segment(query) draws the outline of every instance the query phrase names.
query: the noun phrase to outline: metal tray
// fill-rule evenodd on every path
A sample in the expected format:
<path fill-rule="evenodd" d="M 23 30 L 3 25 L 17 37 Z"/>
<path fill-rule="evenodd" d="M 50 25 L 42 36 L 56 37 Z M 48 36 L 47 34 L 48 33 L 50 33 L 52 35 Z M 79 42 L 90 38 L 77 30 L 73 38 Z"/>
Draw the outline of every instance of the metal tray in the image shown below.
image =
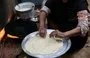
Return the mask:
<path fill-rule="evenodd" d="M 22 48 L 24 51 L 26 53 L 31 56 L 38 58 L 54 58 L 60 56 L 64 54 L 70 49 L 71 45 L 71 40 L 70 39 L 66 40 L 63 40 L 63 47 L 61 48 L 56 52 L 51 54 L 46 54 L 48 55 L 44 54 L 33 54 L 28 51 L 27 51 L 25 46 L 26 42 L 30 40 L 30 39 L 34 39 L 31 37 L 33 37 L 39 32 L 37 31 L 32 33 L 31 33 L 25 37 L 21 44 Z M 53 31 L 55 31 L 51 29 L 47 29 L 47 33 L 49 34 Z"/>

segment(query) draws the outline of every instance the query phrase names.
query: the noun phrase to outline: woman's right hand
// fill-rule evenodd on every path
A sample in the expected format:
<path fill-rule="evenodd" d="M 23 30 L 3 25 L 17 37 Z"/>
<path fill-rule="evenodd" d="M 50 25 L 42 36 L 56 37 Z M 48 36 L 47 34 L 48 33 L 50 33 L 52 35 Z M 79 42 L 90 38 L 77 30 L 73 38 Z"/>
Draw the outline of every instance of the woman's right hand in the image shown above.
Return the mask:
<path fill-rule="evenodd" d="M 39 35 L 44 38 L 45 37 L 46 37 L 47 32 L 45 27 L 40 27 L 39 30 Z"/>

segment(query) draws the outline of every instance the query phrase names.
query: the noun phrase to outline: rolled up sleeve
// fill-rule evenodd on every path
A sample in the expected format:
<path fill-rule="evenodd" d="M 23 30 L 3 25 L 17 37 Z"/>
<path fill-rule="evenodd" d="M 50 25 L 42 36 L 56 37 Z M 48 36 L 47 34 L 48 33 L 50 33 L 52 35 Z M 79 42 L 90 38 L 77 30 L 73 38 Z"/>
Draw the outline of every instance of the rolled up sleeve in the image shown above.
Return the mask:
<path fill-rule="evenodd" d="M 49 8 L 47 6 L 43 6 L 41 10 L 45 11 L 48 15 L 50 12 L 51 12 Z"/>
<path fill-rule="evenodd" d="M 79 20 L 79 24 L 78 25 L 80 28 L 81 32 L 81 36 L 85 36 L 89 29 L 88 24 L 88 19 L 84 19 L 86 20 Z"/>
<path fill-rule="evenodd" d="M 88 17 L 87 12 L 85 9 L 84 11 L 80 11 L 77 16 L 78 16 L 78 27 L 80 27 L 81 32 L 81 36 L 85 36 L 89 29 L 88 21 Z"/>
<path fill-rule="evenodd" d="M 54 0 L 47 0 L 44 5 L 41 9 L 42 10 L 46 12 L 47 14 L 51 13 L 51 10 L 53 7 Z"/>
<path fill-rule="evenodd" d="M 87 0 L 78 0 L 78 14 L 77 12 L 78 16 L 77 14 L 78 18 L 78 25 L 80 28 L 81 32 L 81 36 L 85 36 L 89 29 L 88 22 L 88 14 L 87 16 L 88 10 L 88 5 Z M 85 17 L 83 19 L 83 14 Z"/>

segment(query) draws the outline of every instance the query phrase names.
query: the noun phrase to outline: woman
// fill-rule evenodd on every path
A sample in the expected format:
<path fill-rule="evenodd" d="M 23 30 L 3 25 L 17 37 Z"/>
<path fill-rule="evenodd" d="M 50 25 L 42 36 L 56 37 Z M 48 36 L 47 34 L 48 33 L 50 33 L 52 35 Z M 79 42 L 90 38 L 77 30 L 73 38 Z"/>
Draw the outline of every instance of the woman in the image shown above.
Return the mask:
<path fill-rule="evenodd" d="M 46 2 L 44 7 L 42 7 L 40 15 L 40 20 L 39 33 L 41 37 L 45 37 L 47 32 L 46 31 L 47 27 L 46 23 L 46 19 L 47 17 L 48 24 L 48 28 L 52 28 L 53 29 L 52 25 L 51 27 L 52 24 L 50 24 L 51 20 L 57 27 L 58 25 L 58 28 L 54 28 L 55 29 L 57 29 L 51 33 L 50 36 L 51 37 L 55 36 L 56 37 L 62 37 L 64 38 L 69 37 L 71 39 L 72 45 L 70 50 L 69 51 L 71 52 L 79 49 L 82 48 L 85 43 L 87 39 L 87 33 L 89 28 L 88 27 L 88 17 L 87 19 L 88 15 L 88 5 L 86 0 L 47 0 L 47 2 Z"/>

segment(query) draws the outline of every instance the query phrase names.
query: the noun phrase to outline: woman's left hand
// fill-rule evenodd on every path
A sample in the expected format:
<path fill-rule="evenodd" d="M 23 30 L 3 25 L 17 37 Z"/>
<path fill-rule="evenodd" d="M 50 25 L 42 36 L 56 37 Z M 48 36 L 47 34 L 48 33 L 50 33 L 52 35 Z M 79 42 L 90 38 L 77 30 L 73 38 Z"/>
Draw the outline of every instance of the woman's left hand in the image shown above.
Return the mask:
<path fill-rule="evenodd" d="M 65 34 L 64 33 L 59 31 L 60 30 L 56 30 L 52 32 L 51 31 L 50 37 L 60 37 L 64 38 L 65 36 Z"/>

